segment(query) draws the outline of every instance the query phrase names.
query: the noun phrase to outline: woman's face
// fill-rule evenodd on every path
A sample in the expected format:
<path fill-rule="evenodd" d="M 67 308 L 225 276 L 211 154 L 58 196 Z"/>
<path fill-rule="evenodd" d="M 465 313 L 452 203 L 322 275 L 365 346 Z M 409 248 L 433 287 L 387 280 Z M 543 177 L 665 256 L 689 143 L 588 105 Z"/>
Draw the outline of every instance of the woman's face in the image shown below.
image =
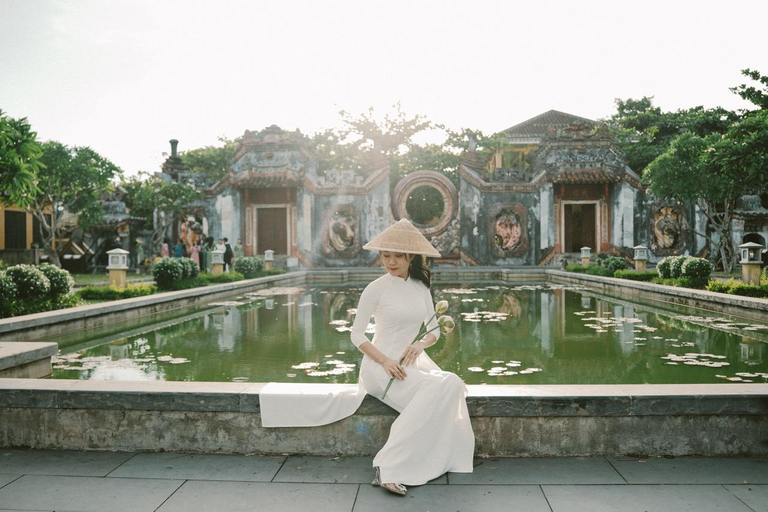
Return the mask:
<path fill-rule="evenodd" d="M 385 269 L 392 275 L 406 279 L 408 276 L 408 268 L 413 256 L 408 254 L 385 251 L 379 252 L 381 261 Z"/>

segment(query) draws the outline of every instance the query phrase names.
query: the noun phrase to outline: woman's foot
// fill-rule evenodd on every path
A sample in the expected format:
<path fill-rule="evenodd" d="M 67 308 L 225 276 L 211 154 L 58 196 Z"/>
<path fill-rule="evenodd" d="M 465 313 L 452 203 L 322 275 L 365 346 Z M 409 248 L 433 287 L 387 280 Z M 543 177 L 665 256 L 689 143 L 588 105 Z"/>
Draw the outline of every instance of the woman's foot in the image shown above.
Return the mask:
<path fill-rule="evenodd" d="M 401 484 L 395 483 L 382 483 L 381 480 L 380 471 L 378 467 L 376 467 L 376 472 L 374 480 L 372 481 L 372 485 L 381 487 L 391 492 L 402 496 L 406 495 L 407 491 L 406 487 Z"/>

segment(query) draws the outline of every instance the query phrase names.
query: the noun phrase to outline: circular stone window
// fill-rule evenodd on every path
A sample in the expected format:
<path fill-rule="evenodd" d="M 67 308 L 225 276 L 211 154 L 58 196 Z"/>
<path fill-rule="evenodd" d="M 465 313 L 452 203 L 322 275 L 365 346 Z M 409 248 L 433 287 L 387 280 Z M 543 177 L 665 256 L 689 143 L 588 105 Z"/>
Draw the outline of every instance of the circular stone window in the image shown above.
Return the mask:
<path fill-rule="evenodd" d="M 400 180 L 395 188 L 393 199 L 393 212 L 397 219 L 407 218 L 427 237 L 437 236 L 445 232 L 458 213 L 458 195 L 456 189 L 449 179 L 441 174 L 434 171 L 418 171 L 410 174 Z"/>
<path fill-rule="evenodd" d="M 434 187 L 426 185 L 422 185 L 412 190 L 406 200 L 405 209 L 409 219 L 415 224 L 417 224 L 421 227 L 430 227 L 439 223 L 444 211 L 444 202 L 443 195 Z"/>

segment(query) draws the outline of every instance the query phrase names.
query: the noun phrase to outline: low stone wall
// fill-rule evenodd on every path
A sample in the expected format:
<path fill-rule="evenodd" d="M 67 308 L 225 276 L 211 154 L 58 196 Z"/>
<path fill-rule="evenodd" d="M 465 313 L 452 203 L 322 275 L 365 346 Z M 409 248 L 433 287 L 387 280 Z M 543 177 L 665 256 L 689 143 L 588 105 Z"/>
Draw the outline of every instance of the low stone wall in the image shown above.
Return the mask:
<path fill-rule="evenodd" d="M 554 283 L 585 286 L 608 295 L 637 301 L 662 303 L 699 309 L 704 311 L 728 314 L 760 321 L 768 321 L 768 299 L 752 298 L 693 289 L 676 287 L 622 279 L 573 273 L 555 270 L 546 270 L 546 280 Z"/>
<path fill-rule="evenodd" d="M 355 415 L 334 424 L 311 428 L 261 428 L 258 393 L 265 384 L 69 381 L 0 379 L 0 447 L 13 448 L 143 451 L 171 451 L 213 453 L 294 453 L 324 455 L 369 455 L 378 451 L 385 441 L 397 413 L 369 396 Z M 768 456 L 768 384 L 706 384 L 696 385 L 552 386 L 469 386 L 468 404 L 476 438 L 476 454 L 494 456 L 579 456 L 636 454 L 649 455 Z"/>

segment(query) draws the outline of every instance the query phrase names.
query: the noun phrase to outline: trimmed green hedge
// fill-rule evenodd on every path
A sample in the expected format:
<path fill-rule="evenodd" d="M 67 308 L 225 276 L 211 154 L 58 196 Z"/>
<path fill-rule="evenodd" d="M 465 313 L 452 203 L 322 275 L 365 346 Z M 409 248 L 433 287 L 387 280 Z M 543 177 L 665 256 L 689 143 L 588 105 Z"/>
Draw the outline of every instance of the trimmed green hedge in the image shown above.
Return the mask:
<path fill-rule="evenodd" d="M 650 282 L 654 279 L 659 277 L 658 272 L 654 270 L 650 271 L 643 272 L 639 272 L 632 270 L 619 270 L 615 272 L 613 277 L 618 278 L 631 280 L 636 281 Z"/>
<path fill-rule="evenodd" d="M 681 277 L 677 278 L 655 278 L 651 280 L 652 283 L 670 286 L 700 289 L 706 288 L 708 284 L 708 279 L 704 278 Z"/>
<path fill-rule="evenodd" d="M 750 285 L 732 279 L 725 281 L 711 281 L 707 287 L 708 291 L 723 293 L 742 296 L 761 298 L 768 297 L 768 284 L 761 284 L 760 286 Z"/>
<path fill-rule="evenodd" d="M 157 286 L 149 284 L 128 285 L 126 288 L 121 290 L 111 286 L 93 286 L 85 287 L 75 293 L 85 300 L 100 300 L 104 301 L 125 299 L 143 296 L 151 295 L 157 292 Z"/>
<path fill-rule="evenodd" d="M 570 272 L 590 275 L 594 275 L 606 277 L 613 277 L 613 272 L 610 270 L 601 266 L 595 265 L 590 265 L 587 267 L 577 264 L 569 265 L 566 267 L 566 271 Z"/>

